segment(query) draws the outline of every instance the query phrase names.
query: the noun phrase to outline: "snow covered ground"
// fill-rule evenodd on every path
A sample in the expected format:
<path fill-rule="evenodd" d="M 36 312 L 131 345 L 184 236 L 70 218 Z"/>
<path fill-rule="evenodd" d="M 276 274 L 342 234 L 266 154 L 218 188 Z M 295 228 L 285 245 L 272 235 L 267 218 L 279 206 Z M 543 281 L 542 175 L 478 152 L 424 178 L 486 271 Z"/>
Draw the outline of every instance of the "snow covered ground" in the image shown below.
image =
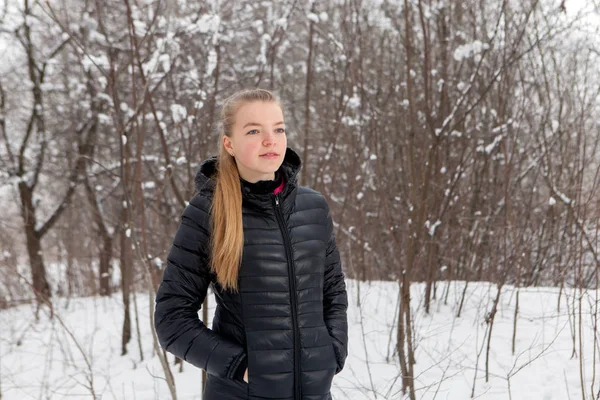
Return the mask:
<path fill-rule="evenodd" d="M 580 363 L 583 367 L 585 398 L 592 398 L 592 378 L 595 374 L 594 390 L 596 395 L 600 387 L 600 363 L 594 353 L 593 318 L 598 293 L 591 291 L 581 295 L 582 318 L 572 316 L 579 313 L 579 295 L 571 289 L 562 295 L 558 311 L 558 288 L 521 288 L 515 355 L 511 351 L 516 291 L 512 286 L 504 289 L 493 329 L 489 366 L 490 372 L 489 382 L 485 382 L 486 338 L 488 325 L 484 322 L 496 293 L 495 285 L 485 283 L 469 284 L 467 298 L 460 319 L 455 316 L 464 282 L 451 282 L 447 305 L 438 299 L 432 304 L 431 315 L 425 314 L 421 303 L 424 286 L 416 283 L 412 291 L 416 341 L 416 386 L 418 399 L 469 399 L 474 386 L 474 397 L 480 399 L 534 399 L 549 400 L 582 399 Z M 93 391 L 98 399 L 170 399 L 157 357 L 153 356 L 147 295 L 137 295 L 143 354 L 142 362 L 134 328 L 128 356 L 120 357 L 120 337 L 122 318 L 119 293 L 109 298 L 86 298 L 67 301 L 56 299 L 58 319 L 50 320 L 46 314 L 35 324 L 31 307 L 24 306 L 0 312 L 0 388 L 3 400 L 44 399 L 91 399 Z M 398 359 L 392 356 L 396 333 L 394 329 L 398 287 L 395 282 L 360 283 L 360 307 L 357 306 L 358 281 L 348 280 L 350 337 L 349 356 L 345 369 L 334 380 L 333 399 L 402 399 Z M 174 369 L 179 399 L 201 399 L 201 371 L 186 363 L 181 373 Z M 438 298 L 443 294 L 443 284 L 438 289 Z M 572 356 L 574 343 L 577 356 Z M 579 324 L 583 335 L 579 340 Z"/>

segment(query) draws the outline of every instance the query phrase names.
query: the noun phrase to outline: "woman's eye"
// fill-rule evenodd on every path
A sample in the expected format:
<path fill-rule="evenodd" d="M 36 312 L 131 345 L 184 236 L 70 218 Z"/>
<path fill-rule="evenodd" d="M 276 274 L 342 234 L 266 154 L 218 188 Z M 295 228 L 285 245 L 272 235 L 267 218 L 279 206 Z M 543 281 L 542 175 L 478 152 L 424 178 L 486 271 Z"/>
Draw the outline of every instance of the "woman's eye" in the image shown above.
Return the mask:
<path fill-rule="evenodd" d="M 247 133 L 249 134 L 254 134 L 258 132 L 258 130 L 254 129 L 256 130 L 252 130 Z"/>
<path fill-rule="evenodd" d="M 283 128 L 278 128 L 277 131 L 279 133 L 285 133 L 285 129 Z"/>

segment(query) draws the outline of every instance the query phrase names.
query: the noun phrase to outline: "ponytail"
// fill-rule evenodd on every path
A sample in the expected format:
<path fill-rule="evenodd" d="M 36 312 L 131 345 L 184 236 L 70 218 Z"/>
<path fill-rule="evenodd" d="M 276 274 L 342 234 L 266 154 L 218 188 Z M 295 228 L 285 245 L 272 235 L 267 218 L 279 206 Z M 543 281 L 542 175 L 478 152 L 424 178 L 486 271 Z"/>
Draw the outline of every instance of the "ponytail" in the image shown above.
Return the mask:
<path fill-rule="evenodd" d="M 218 283 L 224 288 L 237 292 L 239 270 L 243 254 L 244 238 L 242 214 L 242 198 L 240 177 L 235 160 L 224 147 L 223 136 L 231 137 L 235 114 L 242 104 L 254 101 L 274 101 L 281 105 L 272 92 L 261 89 L 251 89 L 237 92 L 226 100 L 222 109 L 221 114 L 217 161 L 217 167 L 216 184 L 210 212 L 211 230 L 212 230 L 210 247 L 211 251 L 210 264 L 211 269 L 216 273 Z"/>

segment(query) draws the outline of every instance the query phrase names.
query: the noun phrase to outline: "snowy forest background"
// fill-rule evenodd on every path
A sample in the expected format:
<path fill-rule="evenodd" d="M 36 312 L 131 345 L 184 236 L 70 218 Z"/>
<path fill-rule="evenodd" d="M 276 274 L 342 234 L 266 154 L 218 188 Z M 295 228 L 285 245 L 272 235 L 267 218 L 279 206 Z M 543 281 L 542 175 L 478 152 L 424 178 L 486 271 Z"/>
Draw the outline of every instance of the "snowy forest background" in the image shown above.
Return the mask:
<path fill-rule="evenodd" d="M 330 203 L 349 288 L 351 337 L 348 367 L 334 379 L 333 399 L 424 398 L 599 399 L 600 395 L 600 346 L 597 330 L 600 268 L 600 0 L 510 0 L 263 0 L 0 0 L 0 399 L 119 398 L 169 398 L 201 398 L 201 373 L 160 350 L 150 329 L 153 298 L 181 212 L 193 192 L 193 177 L 200 162 L 216 152 L 216 127 L 220 101 L 240 88 L 259 87 L 275 90 L 284 103 L 289 145 L 298 150 L 304 162 L 300 182 L 322 192 Z M 210 295 L 199 316 L 209 322 L 213 311 Z M 104 359 L 113 371 L 99 368 Z"/>

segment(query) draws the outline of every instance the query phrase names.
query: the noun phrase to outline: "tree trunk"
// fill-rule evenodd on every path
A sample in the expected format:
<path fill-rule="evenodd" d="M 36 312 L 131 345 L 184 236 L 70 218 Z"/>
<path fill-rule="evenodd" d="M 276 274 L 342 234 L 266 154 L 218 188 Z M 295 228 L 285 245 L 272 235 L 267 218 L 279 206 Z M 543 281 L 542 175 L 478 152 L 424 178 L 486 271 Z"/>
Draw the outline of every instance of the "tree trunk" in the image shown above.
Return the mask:
<path fill-rule="evenodd" d="M 428 250 L 426 276 L 425 303 L 425 311 L 428 315 L 430 312 L 430 307 L 432 295 L 432 291 L 434 279 L 435 260 L 437 259 L 437 255 L 434 249 L 438 247 L 433 243 L 431 243 L 427 246 Z M 430 239 L 433 240 L 433 238 Z"/>
<path fill-rule="evenodd" d="M 99 267 L 100 285 L 100 296 L 110 296 L 111 292 L 111 284 L 110 286 L 112 271 L 112 267 L 110 263 L 112 258 L 112 238 L 107 234 L 103 236 L 103 243 L 102 247 L 100 251 Z"/>
<path fill-rule="evenodd" d="M 67 287 L 67 296 L 69 299 L 73 297 L 74 287 L 74 278 L 75 274 L 74 269 L 74 239 L 73 230 L 69 229 L 67 233 L 67 242 L 65 247 L 67 255 L 67 261 L 66 272 L 65 276 Z M 73 214 L 71 210 L 68 210 L 68 222 L 70 228 L 74 226 L 73 218 Z M 95 287 L 90 294 L 95 295 Z"/>
<path fill-rule="evenodd" d="M 51 306 L 51 292 L 49 284 L 46 277 L 46 271 L 42 253 L 41 240 L 41 236 L 35 228 L 36 223 L 35 210 L 33 203 L 33 190 L 22 180 L 18 185 L 21 204 L 21 210 L 26 237 L 26 244 L 30 263 L 32 284 L 38 308 L 43 304 L 47 304 Z"/>
<path fill-rule="evenodd" d="M 312 83 L 313 46 L 314 28 L 314 22 L 310 21 L 309 33 L 308 54 L 306 64 L 307 71 L 306 75 L 305 94 L 305 126 L 302 161 L 303 169 L 302 175 L 301 173 L 299 184 L 303 185 L 309 182 L 308 158 L 310 137 L 309 139 L 310 129 L 310 118 L 311 114 L 310 105 L 311 98 L 310 97 L 310 90 Z M 315 5 L 314 2 L 311 8 L 311 12 L 315 12 Z"/>
<path fill-rule="evenodd" d="M 208 327 L 208 307 L 209 299 L 208 295 L 206 295 L 203 304 L 202 316 L 203 314 L 203 321 Z M 206 370 L 202 370 L 202 393 L 204 393 L 207 376 Z M 180 364 L 183 365 L 183 363 Z"/>
<path fill-rule="evenodd" d="M 129 214 L 126 201 L 126 197 L 124 195 L 121 216 L 121 222 L 120 244 L 121 249 L 120 260 L 122 296 L 124 309 L 124 316 L 122 334 L 122 351 L 121 355 L 127 355 L 127 344 L 131 338 L 130 296 L 131 286 L 132 253 L 131 248 L 132 244 L 130 238 L 131 231 L 128 227 Z"/>
<path fill-rule="evenodd" d="M 102 244 L 99 250 L 99 294 L 102 296 L 110 296 L 111 292 L 111 287 L 110 285 L 112 273 L 112 265 L 111 267 L 113 238 L 109 232 L 104 221 L 99 204 L 97 200 L 96 195 L 87 175 L 86 173 L 84 176 L 84 184 L 88 201 L 92 209 L 92 218 L 96 227 L 97 233 L 101 238 Z"/>

